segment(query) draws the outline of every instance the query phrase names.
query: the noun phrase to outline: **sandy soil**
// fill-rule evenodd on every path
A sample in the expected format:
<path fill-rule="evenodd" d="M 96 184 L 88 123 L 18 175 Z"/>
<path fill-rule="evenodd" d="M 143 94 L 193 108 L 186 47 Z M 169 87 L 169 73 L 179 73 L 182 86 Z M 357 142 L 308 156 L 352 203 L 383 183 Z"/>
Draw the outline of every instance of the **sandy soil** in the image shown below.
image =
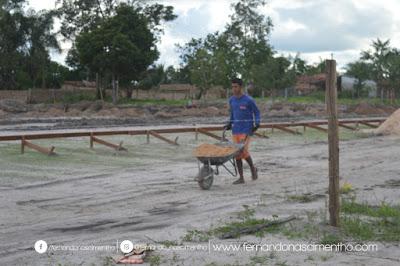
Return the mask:
<path fill-rule="evenodd" d="M 180 146 L 175 147 L 151 138 L 151 144 L 146 144 L 145 137 L 104 137 L 117 143 L 122 139 L 129 151 L 116 153 L 106 147 L 95 145 L 95 149 L 90 150 L 88 139 L 59 139 L 48 141 L 34 141 L 45 146 L 55 145 L 58 156 L 48 157 L 29 150 L 22 156 L 17 142 L 0 143 L 0 206 L 1 210 L 0 223 L 0 265 L 109 265 L 106 258 L 115 255 L 117 251 L 55 251 L 39 254 L 32 249 L 36 240 L 43 239 L 50 245 L 116 245 L 117 241 L 128 239 L 134 242 L 173 241 L 189 245 L 198 244 L 207 246 L 208 242 L 193 243 L 181 241 L 189 230 L 206 230 L 234 219 L 236 213 L 243 210 L 243 205 L 247 205 L 256 210 L 256 216 L 270 219 L 274 214 L 283 218 L 293 214 L 304 220 L 310 212 L 319 212 L 324 215 L 327 185 L 327 147 L 326 136 L 309 129 L 307 135 L 296 137 L 276 131 L 269 139 L 254 139 L 251 148 L 254 159 L 259 168 L 259 181 L 249 181 L 249 170 L 245 168 L 246 184 L 237 186 L 231 184 L 234 179 L 224 171 L 215 178 L 213 187 L 208 191 L 201 190 L 193 179 L 198 170 L 196 159 L 191 156 L 192 149 L 201 143 L 214 141 L 202 135 L 197 142 L 192 135 L 181 134 L 179 140 Z M 399 153 L 400 139 L 391 137 L 358 138 L 352 133 L 347 132 L 341 144 L 341 182 L 348 181 L 354 186 L 358 198 L 376 204 L 383 200 L 399 204 L 399 186 L 389 186 L 387 181 L 400 180 Z M 378 243 L 379 251 L 369 253 L 333 253 L 315 252 L 307 253 L 283 252 L 262 254 L 253 252 L 181 251 L 166 250 L 152 252 L 160 257 L 161 265 L 219 265 L 230 264 L 243 265 L 251 262 L 253 256 L 267 256 L 266 263 L 272 266 L 283 262 L 287 265 L 399 265 L 400 249 L 398 243 Z M 289 240 L 281 234 L 268 234 L 263 237 L 245 236 L 233 241 L 258 243 L 297 242 L 307 242 L 307 240 Z M 324 195 L 309 203 L 287 201 L 287 196 L 309 193 Z M 211 238 L 214 243 L 232 243 L 230 241 Z"/>

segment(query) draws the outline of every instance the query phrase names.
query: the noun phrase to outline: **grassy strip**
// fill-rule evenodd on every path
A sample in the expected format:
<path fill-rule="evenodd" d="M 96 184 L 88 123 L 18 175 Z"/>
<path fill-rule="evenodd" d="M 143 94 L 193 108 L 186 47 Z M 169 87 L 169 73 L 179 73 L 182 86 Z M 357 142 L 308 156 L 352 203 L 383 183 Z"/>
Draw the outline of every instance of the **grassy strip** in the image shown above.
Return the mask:
<path fill-rule="evenodd" d="M 343 200 L 341 209 L 342 213 L 342 228 L 345 234 L 356 239 L 361 240 L 393 241 L 400 241 L 400 206 L 390 205 L 384 202 L 382 202 L 380 206 L 371 206 L 365 203 L 357 203 L 353 198 L 351 201 Z"/>

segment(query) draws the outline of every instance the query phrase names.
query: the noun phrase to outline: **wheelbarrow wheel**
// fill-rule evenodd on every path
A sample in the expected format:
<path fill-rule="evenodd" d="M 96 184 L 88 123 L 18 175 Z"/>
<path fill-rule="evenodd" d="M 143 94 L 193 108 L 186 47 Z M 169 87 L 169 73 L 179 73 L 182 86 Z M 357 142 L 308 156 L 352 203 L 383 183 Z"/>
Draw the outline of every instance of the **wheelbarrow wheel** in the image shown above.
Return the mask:
<path fill-rule="evenodd" d="M 206 190 L 207 190 L 212 186 L 213 182 L 214 174 L 214 170 L 208 165 L 203 165 L 205 166 L 201 167 L 199 172 L 197 180 L 198 180 L 198 183 L 201 189 Z"/>

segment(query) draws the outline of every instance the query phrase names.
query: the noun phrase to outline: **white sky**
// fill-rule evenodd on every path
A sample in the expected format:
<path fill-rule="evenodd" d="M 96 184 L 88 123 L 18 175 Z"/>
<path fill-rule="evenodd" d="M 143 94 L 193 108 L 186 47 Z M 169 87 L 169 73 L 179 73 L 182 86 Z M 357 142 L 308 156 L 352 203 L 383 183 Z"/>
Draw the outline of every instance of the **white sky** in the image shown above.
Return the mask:
<path fill-rule="evenodd" d="M 367 50 L 373 38 L 390 39 L 392 46 L 400 47 L 400 17 L 396 14 L 400 9 L 400 0 L 301 0 L 267 0 L 267 6 L 259 11 L 271 17 L 274 25 L 271 35 L 271 43 L 277 52 L 284 55 L 300 53 L 302 58 L 306 59 L 309 63 L 317 63 L 322 59 L 331 58 L 331 53 L 341 67 L 358 58 L 361 50 Z M 175 43 L 183 44 L 193 38 L 203 37 L 208 33 L 223 30 L 231 12 L 230 6 L 232 0 L 163 0 L 158 2 L 174 6 L 178 19 L 165 25 L 165 32 L 158 47 L 161 54 L 158 62 L 167 65 L 179 65 L 179 56 L 176 51 Z M 30 0 L 30 6 L 37 10 L 55 7 L 55 0 Z M 65 43 L 61 45 L 64 50 L 63 54 L 58 54 L 51 55 L 55 61 L 63 62 L 67 51 L 70 45 Z"/>

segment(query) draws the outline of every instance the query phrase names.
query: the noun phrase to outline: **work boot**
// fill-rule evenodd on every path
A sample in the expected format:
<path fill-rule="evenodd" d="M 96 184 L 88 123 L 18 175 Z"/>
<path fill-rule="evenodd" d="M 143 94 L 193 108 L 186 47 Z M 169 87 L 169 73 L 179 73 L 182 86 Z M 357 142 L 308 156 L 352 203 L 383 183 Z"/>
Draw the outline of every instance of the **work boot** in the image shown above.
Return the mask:
<path fill-rule="evenodd" d="M 254 166 L 251 170 L 252 178 L 252 180 L 257 180 L 258 178 L 258 169 L 255 167 Z"/>
<path fill-rule="evenodd" d="M 243 178 L 240 178 L 233 182 L 234 185 L 239 184 L 244 184 L 245 183 Z"/>

